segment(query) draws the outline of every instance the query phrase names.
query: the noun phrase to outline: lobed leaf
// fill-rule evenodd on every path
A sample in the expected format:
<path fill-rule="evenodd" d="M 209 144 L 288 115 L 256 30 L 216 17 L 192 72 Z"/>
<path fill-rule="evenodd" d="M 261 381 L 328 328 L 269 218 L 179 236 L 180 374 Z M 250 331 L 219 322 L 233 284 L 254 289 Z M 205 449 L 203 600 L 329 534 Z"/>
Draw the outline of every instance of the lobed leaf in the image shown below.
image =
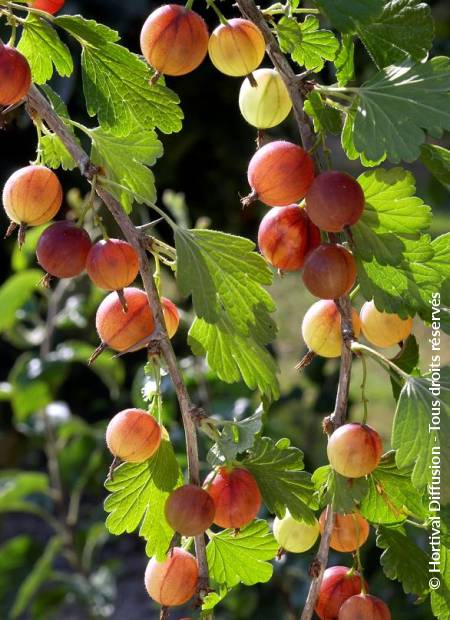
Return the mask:
<path fill-rule="evenodd" d="M 314 3 L 329 20 L 336 29 L 344 33 L 350 32 L 354 32 L 357 23 L 370 23 L 381 14 L 383 7 L 383 0 L 360 0 L 350 3 L 346 0 L 314 0 Z"/>
<path fill-rule="evenodd" d="M 276 28 L 276 33 L 279 40 L 281 51 L 289 53 L 294 61 L 308 70 L 320 71 L 323 67 L 326 60 L 334 60 L 339 47 L 339 43 L 333 33 L 327 30 L 319 30 L 319 21 L 316 16 L 308 15 L 303 22 L 298 22 L 295 18 L 284 16 L 278 22 Z"/>
<path fill-rule="evenodd" d="M 440 146 L 432 144 L 424 144 L 421 148 L 421 153 L 420 157 L 421 161 L 428 169 L 435 178 L 446 187 L 450 187 L 450 151 Z"/>
<path fill-rule="evenodd" d="M 236 459 L 238 455 L 252 448 L 258 434 L 262 428 L 262 422 L 263 408 L 261 405 L 256 412 L 251 416 L 239 421 L 221 421 L 223 427 L 219 438 L 209 451 L 208 456 L 208 461 L 212 466 L 223 465 L 226 463 L 230 463 Z"/>
<path fill-rule="evenodd" d="M 339 513 L 343 513 L 347 514 L 353 512 L 366 495 L 368 490 L 368 483 L 366 478 L 353 479 L 345 478 L 333 470 L 330 465 L 319 467 L 313 474 L 312 479 L 316 489 L 320 506 L 331 504 L 334 510 Z"/>
<path fill-rule="evenodd" d="M 230 589 L 240 583 L 247 585 L 252 585 L 269 581 L 273 572 L 273 566 L 267 562 L 275 558 L 278 550 L 278 544 L 270 531 L 266 521 L 256 520 L 238 532 L 231 529 L 227 529 L 213 536 L 207 546 L 207 559 L 210 576 L 215 582 Z"/>
<path fill-rule="evenodd" d="M 313 496 L 314 487 L 311 481 L 311 475 L 304 471 L 303 454 L 299 449 L 291 446 L 289 440 L 283 439 L 276 442 L 269 437 L 256 438 L 251 454 L 242 461 L 243 465 L 252 473 L 256 480 L 264 501 L 269 511 L 280 518 L 284 516 L 287 508 L 294 517 L 309 523 L 314 523 L 315 518 L 313 510 L 317 508 L 317 504 Z"/>

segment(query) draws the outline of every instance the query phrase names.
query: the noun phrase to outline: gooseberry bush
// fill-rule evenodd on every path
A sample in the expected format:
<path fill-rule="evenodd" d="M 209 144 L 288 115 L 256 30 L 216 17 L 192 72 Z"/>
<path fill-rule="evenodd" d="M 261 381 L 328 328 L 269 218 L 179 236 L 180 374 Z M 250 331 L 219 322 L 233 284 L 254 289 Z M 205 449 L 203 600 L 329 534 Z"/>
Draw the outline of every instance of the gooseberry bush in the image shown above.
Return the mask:
<path fill-rule="evenodd" d="M 0 0 L 0 15 L 11 31 L 10 42 L 0 44 L 0 100 L 4 116 L 21 105 L 36 127 L 37 159 L 14 172 L 3 187 L 3 207 L 10 223 L 6 235 L 17 234 L 20 257 L 35 250 L 37 265 L 6 282 L 0 290 L 4 327 L 10 327 L 39 284 L 49 296 L 48 328 L 54 330 L 55 306 L 67 279 L 77 277 L 91 283 L 99 347 L 78 343 L 67 355 L 47 338 L 40 347 L 40 371 L 30 383 L 14 368 L 10 380 L 21 387 L 9 398 L 19 421 L 40 410 L 44 422 L 50 479 L 11 473 L 0 496 L 1 511 L 31 511 L 54 525 L 54 536 L 19 592 L 10 617 L 20 618 L 45 580 L 57 556 L 64 555 L 78 577 L 78 595 L 94 587 L 88 575 L 92 541 L 88 536 L 81 552 L 74 536 L 79 499 L 90 473 L 99 466 L 97 450 L 81 475 L 67 506 L 58 475 L 58 447 L 46 410 L 53 393 L 43 374 L 52 364 L 62 376 L 69 361 L 85 360 L 114 392 L 122 355 L 137 355 L 145 362 L 144 406 L 111 411 L 105 437 L 112 465 L 100 461 L 106 489 L 106 530 L 114 536 L 137 531 L 144 540 L 148 565 L 141 582 L 165 619 L 175 606 L 188 605 L 191 617 L 212 618 L 216 608 L 240 584 L 248 587 L 271 580 L 275 565 L 291 553 L 310 553 L 309 590 L 297 612 L 302 620 L 390 619 L 391 611 L 365 574 L 360 548 L 375 531 L 385 578 L 401 582 L 406 604 L 423 604 L 440 620 L 450 620 L 450 562 L 448 537 L 450 488 L 443 477 L 437 503 L 430 501 L 430 490 L 450 467 L 449 369 L 439 367 L 440 335 L 450 330 L 450 234 L 431 238 L 432 212 L 419 197 L 408 164 L 420 160 L 441 183 L 448 186 L 450 153 L 436 142 L 450 126 L 450 63 L 447 57 L 430 57 L 434 26 L 429 8 L 417 0 L 315 0 L 309 9 L 296 0 L 259 7 L 251 0 L 206 4 L 217 21 L 211 33 L 192 3 L 157 7 L 142 25 L 139 56 L 121 45 L 117 31 L 82 16 L 58 13 L 65 3 L 54 0 L 19 1 Z M 187 228 L 171 209 L 158 206 L 153 164 L 164 155 L 159 135 L 182 132 L 183 117 L 175 78 L 198 69 L 207 56 L 224 78 L 243 81 L 236 107 L 256 133 L 256 147 L 247 169 L 248 193 L 234 209 L 266 207 L 256 241 L 206 228 Z M 302 450 L 309 447 L 267 437 L 263 426 L 280 394 L 277 364 L 268 347 L 278 336 L 273 314 L 276 304 L 267 289 L 278 273 L 294 272 L 296 286 L 319 298 L 297 322 L 307 351 L 298 368 L 303 369 L 316 357 L 341 359 L 335 408 L 322 422 L 329 463 L 310 473 L 305 470 Z M 229 420 L 205 411 L 191 395 L 170 341 L 179 329 L 180 313 L 165 289 L 164 270 L 175 276 L 179 294 L 193 302 L 188 342 L 194 356 L 205 357 L 210 373 L 226 384 L 242 382 L 261 404 L 249 418 Z M 367 424 L 369 364 L 378 364 L 392 382 L 392 445 L 383 447 L 379 430 Z M 86 109 L 93 122 L 88 127 L 71 118 L 62 97 L 47 84 L 55 74 L 68 79 L 74 72 L 79 61 Z M 62 213 L 63 193 L 58 171 L 78 169 L 91 191 L 69 220 Z M 172 443 L 163 382 L 170 380 L 177 397 L 185 436 L 185 460 L 178 462 Z M 352 364 L 363 365 L 362 419 L 348 419 Z M 432 327 L 432 366 L 422 374 L 413 320 Z M 340 135 L 342 153 L 365 169 L 357 178 L 334 166 L 330 137 Z M 374 65 L 366 80 L 355 72 L 354 52 L 361 42 Z M 291 114 L 297 130 L 297 141 L 284 139 L 282 123 Z M 132 217 L 135 205 L 146 205 L 148 221 L 138 226 Z M 39 493 L 53 497 L 56 506 L 39 507 L 32 502 Z M 170 226 L 173 242 L 162 241 L 159 226 Z M 343 555 L 339 565 L 329 565 L 329 548 Z M 428 572 L 434 561 L 438 574 Z"/>

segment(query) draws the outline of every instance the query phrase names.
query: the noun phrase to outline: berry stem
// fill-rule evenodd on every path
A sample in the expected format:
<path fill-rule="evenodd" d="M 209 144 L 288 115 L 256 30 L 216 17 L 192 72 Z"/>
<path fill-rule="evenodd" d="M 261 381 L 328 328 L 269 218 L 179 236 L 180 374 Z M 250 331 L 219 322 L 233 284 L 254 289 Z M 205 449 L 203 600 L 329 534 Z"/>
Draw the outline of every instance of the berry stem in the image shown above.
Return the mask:
<path fill-rule="evenodd" d="M 189 474 L 189 479 L 192 484 L 200 485 L 200 472 L 196 423 L 193 414 L 195 410 L 185 384 L 173 349 L 165 327 L 163 312 L 154 280 L 151 267 L 142 238 L 142 234 L 136 228 L 115 197 L 103 186 L 97 185 L 96 192 L 108 209 L 121 229 L 127 241 L 134 247 L 138 254 L 141 277 L 155 321 L 155 331 L 158 335 L 158 346 L 165 360 L 178 400 L 184 426 Z M 82 174 L 91 182 L 97 171 L 91 164 L 88 156 L 71 132 L 46 99 L 36 87 L 32 86 L 27 99 L 30 112 L 38 115 L 42 120 L 61 140 L 75 161 Z M 206 595 L 208 588 L 208 568 L 206 554 L 205 538 L 203 534 L 195 537 L 196 554 L 199 567 L 199 583 L 201 587 L 201 595 Z M 175 229 L 177 225 L 159 209 L 156 209 Z"/>

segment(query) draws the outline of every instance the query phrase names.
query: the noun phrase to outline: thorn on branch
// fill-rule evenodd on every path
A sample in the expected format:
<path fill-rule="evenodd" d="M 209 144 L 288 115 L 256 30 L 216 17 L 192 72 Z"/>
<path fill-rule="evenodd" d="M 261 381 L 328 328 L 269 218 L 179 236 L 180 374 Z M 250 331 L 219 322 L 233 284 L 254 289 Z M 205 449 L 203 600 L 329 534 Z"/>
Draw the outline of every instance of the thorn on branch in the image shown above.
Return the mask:
<path fill-rule="evenodd" d="M 333 417 L 332 415 L 329 416 L 325 417 L 322 422 L 322 428 L 325 434 L 329 436 L 335 431 Z"/>
<path fill-rule="evenodd" d="M 308 573 L 311 578 L 317 579 L 319 576 L 321 572 L 321 564 L 320 560 L 316 557 L 317 558 L 314 558 L 310 565 L 308 569 Z"/>

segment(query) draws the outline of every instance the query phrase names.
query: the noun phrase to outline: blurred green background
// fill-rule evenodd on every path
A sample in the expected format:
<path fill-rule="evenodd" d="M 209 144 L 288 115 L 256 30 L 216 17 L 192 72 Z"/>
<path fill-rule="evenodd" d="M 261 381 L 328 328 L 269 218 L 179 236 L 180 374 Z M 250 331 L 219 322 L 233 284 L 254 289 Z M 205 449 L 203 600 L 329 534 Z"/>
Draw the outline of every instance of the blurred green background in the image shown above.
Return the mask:
<path fill-rule="evenodd" d="M 42 553 L 52 533 L 48 518 L 25 511 L 8 512 L 0 498 L 0 618 L 16 618 L 80 620 L 90 618 L 158 618 L 158 611 L 148 598 L 142 583 L 146 561 L 143 542 L 136 534 L 112 538 L 104 531 L 103 484 L 111 458 L 104 449 L 104 430 L 108 419 L 123 407 L 142 405 L 144 353 L 138 353 L 116 360 L 107 352 L 90 371 L 85 362 L 97 342 L 94 325 L 95 310 L 103 294 L 90 287 L 86 277 L 54 285 L 52 330 L 46 322 L 50 298 L 47 292 L 26 282 L 26 270 L 35 266 L 33 251 L 38 232 L 32 233 L 20 254 L 11 238 L 0 245 L 0 265 L 2 281 L 15 276 L 0 315 L 0 466 L 4 471 L 0 479 L 0 491 L 12 506 L 18 498 L 8 494 L 7 470 L 22 470 L 25 476 L 15 484 L 34 491 L 33 505 L 52 512 L 53 498 L 39 490 L 46 467 L 42 410 L 47 411 L 56 443 L 63 486 L 72 499 L 70 529 L 83 566 L 75 574 L 67 560 L 59 556 L 52 568 Z M 266 209 L 258 204 L 242 212 L 238 196 L 247 194 L 246 167 L 255 147 L 255 132 L 240 115 L 237 104 L 240 81 L 218 73 L 207 59 L 199 69 L 187 77 L 167 80 L 180 96 L 186 119 L 182 133 L 163 137 L 165 156 L 154 168 L 161 200 L 195 225 L 209 226 L 256 239 L 257 226 Z M 300 336 L 301 318 L 313 299 L 303 288 L 298 274 L 275 278 L 271 291 L 277 303 L 278 339 L 272 349 L 279 361 L 282 396 L 265 419 L 265 433 L 275 437 L 287 437 L 306 452 L 306 464 L 309 471 L 326 462 L 324 438 L 321 433 L 321 419 L 333 409 L 339 362 L 316 359 L 301 376 L 293 367 L 306 351 Z M 296 557 L 291 555 L 276 564 L 272 582 L 251 588 L 237 588 L 216 613 L 219 620 L 295 619 L 308 590 L 307 569 L 315 551 Z M 170 274 L 165 274 L 163 291 L 182 308 L 182 328 L 173 341 L 193 397 L 212 414 L 238 418 L 253 413 L 259 399 L 242 385 L 222 385 L 208 371 L 201 360 L 192 358 L 185 339 L 191 319 L 189 303 L 179 298 Z M 139 31 L 144 20 L 156 4 L 140 0 L 75 0 L 67 2 L 65 12 L 82 14 L 119 30 L 125 45 L 138 52 Z M 414 606 L 398 585 L 387 580 L 381 572 L 373 534 L 362 552 L 371 591 L 387 600 L 395 620 L 432 618 L 428 605 Z M 25 114 L 19 110 L 0 134 L 0 184 L 16 169 L 35 158 L 36 133 Z M 372 364 L 368 384 L 369 422 L 381 432 L 387 449 L 395 404 L 386 375 Z M 448 231 L 448 194 L 421 166 L 413 165 L 420 196 L 434 208 L 433 235 Z M 70 80 L 55 79 L 53 85 L 69 105 L 72 117 L 89 125 L 83 106 L 79 68 Z M 185 463 L 183 435 L 170 382 L 165 381 L 165 420 L 183 467 Z M 431 2 L 436 21 L 435 55 L 450 53 L 450 5 L 444 2 Z M 76 173 L 59 173 L 67 194 L 65 206 L 68 217 L 89 189 Z M 351 393 L 351 418 L 359 420 L 363 410 L 360 395 L 361 366 L 355 362 Z M 331 141 L 334 165 L 357 175 L 361 170 L 357 163 L 347 163 L 336 141 Z M 357 48 L 358 78 L 363 79 L 375 71 L 363 49 Z M 422 368 L 426 368 L 429 352 L 426 327 L 417 323 L 415 332 L 421 344 Z M 296 127 L 291 118 L 269 134 L 296 140 Z M 215 15 L 198 0 L 193 7 L 204 15 L 212 29 L 216 24 Z M 11 316 L 7 306 L 16 295 L 23 295 L 23 306 Z M 137 223 L 145 222 L 152 216 L 142 207 L 133 214 Z M 330 563 L 349 564 L 352 557 L 332 554 Z M 45 364 L 39 360 L 40 352 L 50 343 L 52 352 Z M 40 564 L 25 588 L 19 588 L 38 560 Z M 190 609 L 174 611 L 170 617 L 177 618 L 196 613 Z M 227 16 L 237 15 L 229 2 L 221 8 Z M 104 214 L 111 236 L 118 233 Z M 159 232 L 164 238 L 170 232 L 162 227 Z M 333 81 L 326 69 L 322 79 Z M 1 224 L 5 230 L 7 222 L 2 212 Z"/>

